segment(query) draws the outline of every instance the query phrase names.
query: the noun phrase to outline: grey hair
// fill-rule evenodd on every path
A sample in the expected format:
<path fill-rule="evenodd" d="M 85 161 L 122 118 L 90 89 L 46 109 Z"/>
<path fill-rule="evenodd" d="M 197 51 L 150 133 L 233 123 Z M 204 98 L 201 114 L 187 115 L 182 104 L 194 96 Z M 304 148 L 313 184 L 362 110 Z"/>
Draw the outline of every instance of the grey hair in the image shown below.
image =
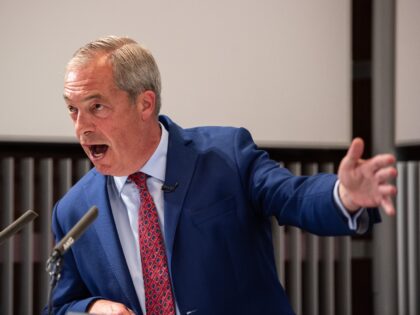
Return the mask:
<path fill-rule="evenodd" d="M 85 65 L 102 53 L 108 54 L 108 59 L 112 65 L 114 80 L 117 87 L 127 92 L 131 101 L 135 102 L 139 94 L 147 90 L 152 90 L 156 96 L 155 104 L 156 108 L 155 112 L 158 116 L 161 106 L 161 80 L 159 70 L 154 58 L 149 50 L 139 44 L 134 40 L 127 37 L 107 36 L 89 43 L 77 50 L 67 65 L 67 70 Z"/>

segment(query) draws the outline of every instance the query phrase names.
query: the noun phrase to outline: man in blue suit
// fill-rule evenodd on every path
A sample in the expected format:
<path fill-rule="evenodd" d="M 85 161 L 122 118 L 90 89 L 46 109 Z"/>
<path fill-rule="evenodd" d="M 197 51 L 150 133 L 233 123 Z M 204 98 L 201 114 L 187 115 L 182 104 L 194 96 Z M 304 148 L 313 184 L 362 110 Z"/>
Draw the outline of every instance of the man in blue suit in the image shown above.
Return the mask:
<path fill-rule="evenodd" d="M 78 50 L 68 64 L 65 78 L 64 97 L 80 143 L 95 167 L 89 172 L 54 206 L 52 227 L 57 242 L 65 235 L 93 204 L 99 208 L 99 217 L 64 256 L 62 275 L 53 294 L 54 314 L 64 314 L 68 311 L 110 314 L 158 314 L 149 307 L 151 298 L 154 304 L 165 303 L 166 310 L 160 314 L 294 314 L 276 274 L 271 236 L 270 219 L 274 215 L 280 224 L 297 226 L 320 235 L 349 235 L 366 231 L 367 227 L 379 220 L 378 212 L 369 208 L 380 206 L 390 215 L 395 211 L 391 200 L 397 189 L 387 182 L 396 176 L 394 156 L 385 154 L 362 161 L 363 143 L 361 139 L 354 140 L 340 165 L 338 176 L 325 174 L 307 177 L 293 176 L 288 170 L 281 168 L 254 144 L 250 134 L 245 129 L 225 127 L 207 127 L 183 129 L 165 116 L 160 116 L 160 75 L 152 55 L 133 40 L 110 36 L 90 43 Z M 144 234 L 138 228 L 143 223 L 139 213 L 143 206 L 137 183 L 130 175 L 138 172 L 147 175 L 146 186 L 153 200 L 151 208 L 156 212 L 164 249 L 164 263 L 167 267 L 169 283 L 169 302 L 151 297 L 145 275 L 145 255 L 140 244 Z"/>

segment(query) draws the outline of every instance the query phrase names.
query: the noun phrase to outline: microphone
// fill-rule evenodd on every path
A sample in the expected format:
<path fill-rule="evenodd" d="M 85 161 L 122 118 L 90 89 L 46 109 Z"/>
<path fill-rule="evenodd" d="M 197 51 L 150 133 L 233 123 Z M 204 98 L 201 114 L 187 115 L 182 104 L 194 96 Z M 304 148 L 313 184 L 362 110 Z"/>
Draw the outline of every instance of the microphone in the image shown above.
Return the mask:
<path fill-rule="evenodd" d="M 46 270 L 50 277 L 50 286 L 48 296 L 48 314 L 52 314 L 52 303 L 53 305 L 52 293 L 57 283 L 61 276 L 61 272 L 63 264 L 63 255 L 72 245 L 85 231 L 93 221 L 97 218 L 98 214 L 98 209 L 96 206 L 92 206 L 74 226 L 61 240 L 54 248 L 46 264 L 47 264 Z"/>
<path fill-rule="evenodd" d="M 10 237 L 16 233 L 21 229 L 28 223 L 35 219 L 38 215 L 37 213 L 32 210 L 28 210 L 2 231 L 0 233 L 0 244 L 4 242 L 6 239 Z"/>
<path fill-rule="evenodd" d="M 161 188 L 161 190 L 165 192 L 166 193 L 174 192 L 178 186 L 179 185 L 176 181 L 174 185 L 163 184 Z"/>
<path fill-rule="evenodd" d="M 62 239 L 54 248 L 51 256 L 62 256 L 72 245 L 84 232 L 88 227 L 96 218 L 98 214 L 98 209 L 96 206 L 92 206 L 88 211 L 76 224 Z"/>

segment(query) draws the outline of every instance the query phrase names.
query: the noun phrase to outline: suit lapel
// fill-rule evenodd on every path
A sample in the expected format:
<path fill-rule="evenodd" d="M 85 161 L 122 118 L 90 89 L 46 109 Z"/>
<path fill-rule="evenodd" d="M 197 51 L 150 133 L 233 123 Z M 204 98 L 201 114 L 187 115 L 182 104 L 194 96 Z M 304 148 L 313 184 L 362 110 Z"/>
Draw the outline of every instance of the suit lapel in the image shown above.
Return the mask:
<path fill-rule="evenodd" d="M 198 154 L 191 146 L 192 141 L 182 136 L 182 129 L 171 122 L 168 118 L 163 116 L 163 122 L 169 132 L 169 137 L 165 183 L 171 185 L 178 184 L 177 188 L 171 192 L 165 192 L 164 201 L 165 199 L 165 210 L 164 214 L 165 220 L 165 239 L 169 266 L 171 266 L 172 256 L 175 236 L 184 200 L 187 193 L 191 178 L 193 174 Z"/>
<path fill-rule="evenodd" d="M 108 262 L 121 289 L 120 292 L 125 300 L 134 303 L 138 313 L 141 314 L 141 309 L 124 256 L 117 232 L 109 202 L 106 185 L 106 177 L 97 173 L 92 182 L 85 185 L 85 191 L 90 204 L 98 206 L 99 214 L 94 226 L 100 243 L 108 259 Z"/>

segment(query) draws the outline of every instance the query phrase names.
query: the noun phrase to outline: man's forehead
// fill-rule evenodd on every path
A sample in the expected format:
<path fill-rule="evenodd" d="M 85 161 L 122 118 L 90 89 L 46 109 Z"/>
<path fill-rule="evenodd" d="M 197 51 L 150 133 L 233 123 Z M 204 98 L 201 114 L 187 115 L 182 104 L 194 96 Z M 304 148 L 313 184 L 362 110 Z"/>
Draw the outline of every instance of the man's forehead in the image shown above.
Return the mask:
<path fill-rule="evenodd" d="M 65 100 L 69 100 L 74 97 L 81 98 L 88 100 L 94 98 L 99 98 L 108 92 L 114 91 L 116 89 L 112 73 L 113 72 L 103 67 L 98 68 L 96 67 L 88 67 L 84 68 L 74 68 L 67 71 L 64 82 L 64 96 Z"/>
<path fill-rule="evenodd" d="M 101 52 L 91 52 L 93 53 L 83 55 L 79 55 L 72 58 L 69 62 L 66 67 L 67 71 L 77 69 L 81 69 L 94 66 L 99 66 L 110 65 L 110 55 L 109 53 Z"/>
<path fill-rule="evenodd" d="M 65 76 L 66 81 L 73 81 L 77 79 L 77 72 L 74 70 L 69 70 L 66 74 L 66 78 Z"/>
<path fill-rule="evenodd" d="M 105 76 L 98 73 L 97 75 L 82 73 L 75 71 L 73 72 L 69 72 L 65 79 L 63 95 L 64 99 L 67 103 L 76 102 L 84 102 L 89 101 L 93 99 L 104 99 L 104 93 L 112 90 L 112 84 L 105 84 Z"/>
<path fill-rule="evenodd" d="M 112 74 L 112 66 L 108 59 L 108 55 L 95 55 L 95 58 L 92 58 L 80 63 L 76 62 L 77 63 L 70 62 L 67 67 L 65 75 L 65 80 L 70 81 L 77 80 L 78 77 L 83 76 L 85 77 L 94 75 L 99 72 Z"/>
<path fill-rule="evenodd" d="M 101 73 L 105 73 L 107 69 L 104 67 L 99 67 L 94 64 L 90 63 L 83 66 L 71 67 L 67 69 L 64 79 L 65 84 L 73 82 L 76 82 L 81 80 L 88 79 L 91 77 L 94 77 L 96 73 L 101 72 Z"/>

